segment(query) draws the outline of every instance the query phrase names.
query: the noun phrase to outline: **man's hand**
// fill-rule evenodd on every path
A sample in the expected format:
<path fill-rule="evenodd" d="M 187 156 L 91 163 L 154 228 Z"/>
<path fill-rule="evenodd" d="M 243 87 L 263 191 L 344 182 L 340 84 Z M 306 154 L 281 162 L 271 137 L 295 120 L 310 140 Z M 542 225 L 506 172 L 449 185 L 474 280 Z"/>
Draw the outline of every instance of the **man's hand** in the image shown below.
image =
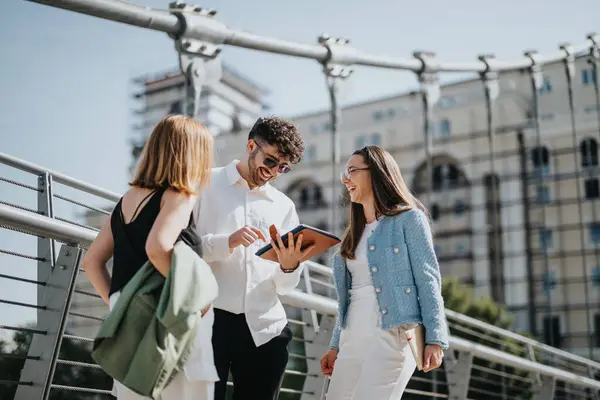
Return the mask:
<path fill-rule="evenodd" d="M 428 372 L 432 370 L 440 367 L 442 362 L 443 356 L 443 351 L 441 346 L 437 344 L 427 344 L 424 349 L 423 368 L 423 372 Z"/>
<path fill-rule="evenodd" d="M 229 238 L 229 248 L 233 249 L 241 245 L 248 247 L 253 244 L 256 240 L 261 239 L 266 242 L 266 239 L 263 233 L 258 229 L 251 226 L 246 225 L 230 235 Z"/>
<path fill-rule="evenodd" d="M 305 260 L 306 256 L 315 248 L 314 244 L 302 250 L 302 244 L 303 236 L 301 233 L 295 242 L 292 234 L 288 234 L 288 246 L 286 247 L 278 232 L 276 236 L 277 244 L 272 238 L 270 242 L 277 255 L 279 263 L 284 270 L 292 270 L 298 267 L 299 263 Z"/>

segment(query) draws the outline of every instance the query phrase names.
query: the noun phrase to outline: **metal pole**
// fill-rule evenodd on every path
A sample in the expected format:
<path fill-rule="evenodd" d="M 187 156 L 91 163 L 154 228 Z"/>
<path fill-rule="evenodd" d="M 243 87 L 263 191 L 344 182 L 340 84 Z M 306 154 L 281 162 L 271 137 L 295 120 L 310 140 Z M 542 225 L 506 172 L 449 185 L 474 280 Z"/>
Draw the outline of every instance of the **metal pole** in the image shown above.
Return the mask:
<path fill-rule="evenodd" d="M 586 258 L 585 244 L 584 223 L 582 201 L 581 195 L 582 191 L 580 163 L 580 159 L 578 149 L 578 137 L 576 128 L 575 105 L 573 86 L 573 80 L 575 73 L 575 57 L 569 45 L 566 44 L 559 47 L 565 52 L 566 56 L 564 62 L 569 104 L 572 143 L 575 166 L 575 174 L 577 193 L 577 209 L 580 237 L 580 244 L 583 279 L 585 303 L 586 320 L 588 336 L 589 359 L 593 359 L 593 348 L 592 337 L 593 328 L 590 316 L 590 304 L 588 284 L 587 280 L 588 274 Z M 592 201 L 592 220 L 596 222 L 596 204 Z M 598 263 L 598 248 L 595 246 L 596 265 Z"/>
<path fill-rule="evenodd" d="M 315 59 L 321 61 L 327 61 L 327 51 L 320 46 L 304 44 L 272 38 L 264 37 L 241 31 L 237 31 L 223 26 L 215 26 L 203 20 L 201 24 L 185 25 L 167 11 L 155 10 L 119 0 L 26 0 L 33 2 L 73 11 L 131 25 L 164 32 L 173 35 L 182 35 L 188 38 L 193 38 L 219 44 L 225 44 L 250 49 L 291 56 Z M 348 55 L 344 62 L 350 64 L 395 69 L 408 70 L 419 72 L 422 66 L 417 60 L 377 56 L 357 51 Z M 485 64 L 481 62 L 437 62 L 429 67 L 432 71 L 463 72 L 484 72 L 486 68 Z M 498 71 L 513 71 L 525 69 L 531 66 L 531 61 L 527 56 L 514 60 L 498 61 Z M 544 65 L 560 61 L 564 58 L 564 52 L 558 51 L 539 57 L 539 64 Z M 587 51 L 593 43 L 589 39 L 573 48 L 576 53 Z"/>
<path fill-rule="evenodd" d="M 440 97 L 440 87 L 438 74 L 432 70 L 431 66 L 435 64 L 434 58 L 435 54 L 431 52 L 414 52 L 414 56 L 421 62 L 422 67 L 417 75 L 420 85 L 420 89 L 423 111 L 423 126 L 427 181 L 427 190 L 426 199 L 427 207 L 431 207 L 432 203 L 433 179 L 433 171 L 432 156 L 434 124 L 433 113 L 433 109 Z"/>
<path fill-rule="evenodd" d="M 501 303 L 505 303 L 504 294 L 504 272 L 501 263 L 501 259 L 500 248 L 502 250 L 500 233 L 501 221 L 499 214 L 500 201 L 498 197 L 500 192 L 498 187 L 500 183 L 497 179 L 495 155 L 496 150 L 495 129 L 495 102 L 499 95 L 500 88 L 498 80 L 499 76 L 498 72 L 494 68 L 494 57 L 491 55 L 483 55 L 478 58 L 488 66 L 488 70 L 480 75 L 484 86 L 485 100 L 487 112 L 487 125 L 488 147 L 490 155 L 490 172 L 491 182 L 490 182 L 493 201 L 486 206 L 494 208 L 490 211 L 494 217 L 493 232 L 493 258 L 491 269 L 491 276 L 496 286 L 500 287 L 499 292 L 496 292 L 497 288 L 492 288 L 495 300 Z"/>
<path fill-rule="evenodd" d="M 544 83 L 544 78 L 541 65 L 537 62 L 538 58 L 537 53 L 533 51 L 529 51 L 524 54 L 531 59 L 531 66 L 529 70 L 532 94 L 533 106 L 535 125 L 536 149 L 540 151 L 542 147 L 541 134 L 541 115 L 539 99 L 539 95 Z M 534 178 L 537 183 L 537 191 L 541 189 L 545 180 L 545 174 L 543 162 L 543 151 L 538 156 L 541 160 L 537 170 L 534 170 Z M 547 232 L 546 221 L 546 205 L 542 203 L 541 207 L 542 221 L 537 230 L 540 236 L 543 228 L 544 235 Z M 544 262 L 543 269 L 545 276 L 548 276 L 549 269 L 548 250 L 545 248 L 539 250 L 543 252 Z M 546 315 L 551 317 L 551 298 L 550 289 L 547 292 L 547 310 Z M 553 331 L 551 328 L 550 333 L 550 341 L 554 342 Z M 547 236 L 544 236 L 544 244 Z M 532 306 L 537 307 L 534 303 Z M 526 193 L 527 197 L 530 194 Z"/>
<path fill-rule="evenodd" d="M 180 70 L 185 75 L 185 114 L 193 118 L 199 118 L 201 93 L 204 85 L 218 82 L 222 75 L 222 69 L 220 57 L 221 47 L 212 41 L 184 38 L 179 35 L 170 35 L 175 41 L 175 47 L 179 55 Z M 213 18 L 217 11 L 175 1 L 170 4 L 170 10 L 185 27 L 204 24 L 217 28 L 225 26 Z"/>
<path fill-rule="evenodd" d="M 332 232 L 336 232 L 340 229 L 337 213 L 340 207 L 339 200 L 340 191 L 338 189 L 338 176 L 337 169 L 341 162 L 341 143 L 339 131 L 339 127 L 341 122 L 341 107 L 338 100 L 340 80 L 344 80 L 350 76 L 352 72 L 352 68 L 343 61 L 354 50 L 348 46 L 349 40 L 342 38 L 337 38 L 324 34 L 318 36 L 318 41 L 320 45 L 326 48 L 328 56 L 325 62 L 323 62 L 323 71 L 325 75 L 330 101 L 330 119 L 332 160 L 331 203 L 331 226 Z"/>
<path fill-rule="evenodd" d="M 331 226 L 332 232 L 338 232 L 338 223 L 337 212 L 340 207 L 339 201 L 338 180 L 337 168 L 341 161 L 340 148 L 340 140 L 338 128 L 341 117 L 341 109 L 337 100 L 338 86 L 336 77 L 327 76 L 326 80 L 330 101 L 330 114 L 331 144 L 332 148 L 331 159 L 331 172 L 332 176 L 331 185 Z"/>

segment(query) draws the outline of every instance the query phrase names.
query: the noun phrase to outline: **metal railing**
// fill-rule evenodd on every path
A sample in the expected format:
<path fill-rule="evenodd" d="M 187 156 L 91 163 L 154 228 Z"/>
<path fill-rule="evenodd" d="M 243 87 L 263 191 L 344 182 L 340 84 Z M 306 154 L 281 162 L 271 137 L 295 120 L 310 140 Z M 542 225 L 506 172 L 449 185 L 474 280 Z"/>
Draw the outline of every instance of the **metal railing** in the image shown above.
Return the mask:
<path fill-rule="evenodd" d="M 52 210 L 57 181 L 114 202 L 118 195 L 43 168 L 0 153 L 0 163 L 32 174 L 39 182 L 38 188 L 23 182 L 1 177 L 0 183 L 26 188 L 38 194 L 38 209 L 34 210 L 1 201 L 0 206 L 0 227 L 20 235 L 33 235 L 37 241 L 38 254 L 23 254 L 0 247 L 0 255 L 8 257 L 27 257 L 38 264 L 37 279 L 24 279 L 18 271 L 11 275 L 2 272 L 0 279 L 38 286 L 37 303 L 16 302 L 1 295 L 0 302 L 9 307 L 35 308 L 37 312 L 36 327 L 8 326 L 0 320 L 0 329 L 31 335 L 31 343 L 25 353 L 15 354 L 2 353 L 1 358 L 18 358 L 24 363 L 19 377 L 0 376 L 0 388 L 16 387 L 16 399 L 46 399 L 51 391 L 79 391 L 103 396 L 111 393 L 110 381 L 89 358 L 67 359 L 60 351 L 75 342 L 84 343 L 84 351 L 88 351 L 93 335 L 107 311 L 83 276 L 78 281 L 79 265 L 82 254 L 96 236 L 96 231 L 84 225 L 48 214 L 47 209 Z M 455 312 L 446 310 L 451 331 L 464 333 L 452 335 L 443 368 L 432 374 L 415 374 L 407 389 L 407 395 L 432 398 L 475 399 L 483 395 L 502 399 L 525 398 L 550 399 L 555 392 L 555 398 L 584 398 L 593 398 L 600 389 L 600 381 L 594 379 L 600 372 L 600 364 Z M 329 267 L 308 261 L 300 288 L 282 297 L 295 335 L 290 345 L 290 360 L 280 398 L 316 399 L 320 397 L 324 381 L 320 373 L 319 360 L 327 349 L 338 305 L 332 296 L 331 271 Z M 91 369 L 97 374 L 92 387 L 79 387 L 76 380 L 60 381 L 64 368 Z M 70 322 L 75 319 L 91 320 L 89 335 L 79 334 L 83 327 Z M 96 302 L 95 306 L 76 307 L 75 297 L 84 297 Z M 57 256 L 51 256 L 52 241 L 62 243 Z"/>

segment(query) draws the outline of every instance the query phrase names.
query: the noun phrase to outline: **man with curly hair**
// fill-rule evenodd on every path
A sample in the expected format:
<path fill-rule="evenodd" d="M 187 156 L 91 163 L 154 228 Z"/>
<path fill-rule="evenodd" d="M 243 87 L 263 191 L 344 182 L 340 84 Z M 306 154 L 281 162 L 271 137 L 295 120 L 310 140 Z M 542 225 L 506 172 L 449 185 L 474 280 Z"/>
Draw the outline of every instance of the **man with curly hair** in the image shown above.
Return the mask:
<path fill-rule="evenodd" d="M 210 264 L 219 285 L 219 295 L 214 303 L 214 319 L 212 339 L 215 365 L 219 377 L 212 377 L 216 382 L 214 400 L 224 400 L 229 372 L 231 372 L 234 390 L 233 399 L 274 400 L 279 389 L 288 359 L 287 345 L 292 338 L 283 306 L 277 296 L 293 290 L 299 284 L 304 257 L 312 248 L 301 250 L 301 240 L 282 243 L 280 235 L 296 227 L 299 222 L 294 203 L 284 194 L 269 184 L 281 174 L 287 173 L 293 165 L 300 161 L 304 151 L 303 141 L 295 125 L 281 118 L 259 118 L 249 133 L 244 156 L 240 161 L 234 160 L 226 166 L 213 169 L 210 185 L 201 191 L 195 212 L 197 229 L 202 238 L 203 259 Z M 275 246 L 279 264 L 255 256 L 256 250 L 270 242 Z M 273 241 L 269 230 L 273 224 L 278 232 Z M 208 379 L 199 370 L 198 379 Z M 213 313 L 206 313 L 210 319 Z"/>

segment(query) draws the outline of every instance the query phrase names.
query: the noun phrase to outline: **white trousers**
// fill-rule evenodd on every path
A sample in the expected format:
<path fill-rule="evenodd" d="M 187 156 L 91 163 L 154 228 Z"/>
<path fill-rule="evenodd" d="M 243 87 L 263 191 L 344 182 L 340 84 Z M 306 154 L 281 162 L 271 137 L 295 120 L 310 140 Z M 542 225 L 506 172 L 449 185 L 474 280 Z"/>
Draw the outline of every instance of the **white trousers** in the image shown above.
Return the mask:
<path fill-rule="evenodd" d="M 205 362 L 194 360 L 195 353 L 193 351 L 189 359 L 186 363 L 186 369 L 191 362 L 198 365 L 189 365 L 193 371 L 190 375 L 195 375 L 198 373 L 213 379 L 213 380 L 189 379 L 185 370 L 181 372 L 162 390 L 159 400 L 214 400 L 214 380 L 218 380 L 213 364 L 209 365 L 202 365 L 207 363 Z M 152 398 L 137 394 L 119 382 L 115 380 L 113 386 L 113 395 L 119 400 L 147 400 Z M 120 293 L 114 293 L 110 298 L 110 309 L 115 304 Z M 215 317 L 211 314 L 215 311 L 211 308 L 204 317 Z M 209 337 L 208 345 L 212 347 Z M 209 326 L 212 328 L 212 319 Z M 200 345 L 207 346 L 205 342 Z M 199 338 L 204 340 L 206 343 L 206 338 Z M 199 337 L 195 339 L 198 341 Z M 212 357 L 212 350 L 210 354 Z"/>
<path fill-rule="evenodd" d="M 340 348 L 326 396 L 326 400 L 399 400 L 416 368 L 416 362 L 408 345 L 404 331 L 411 326 L 401 326 L 388 331 L 381 330 L 378 307 L 373 286 L 367 286 L 351 292 L 351 298 L 347 316 L 347 327 L 342 331 L 340 339 Z"/>

